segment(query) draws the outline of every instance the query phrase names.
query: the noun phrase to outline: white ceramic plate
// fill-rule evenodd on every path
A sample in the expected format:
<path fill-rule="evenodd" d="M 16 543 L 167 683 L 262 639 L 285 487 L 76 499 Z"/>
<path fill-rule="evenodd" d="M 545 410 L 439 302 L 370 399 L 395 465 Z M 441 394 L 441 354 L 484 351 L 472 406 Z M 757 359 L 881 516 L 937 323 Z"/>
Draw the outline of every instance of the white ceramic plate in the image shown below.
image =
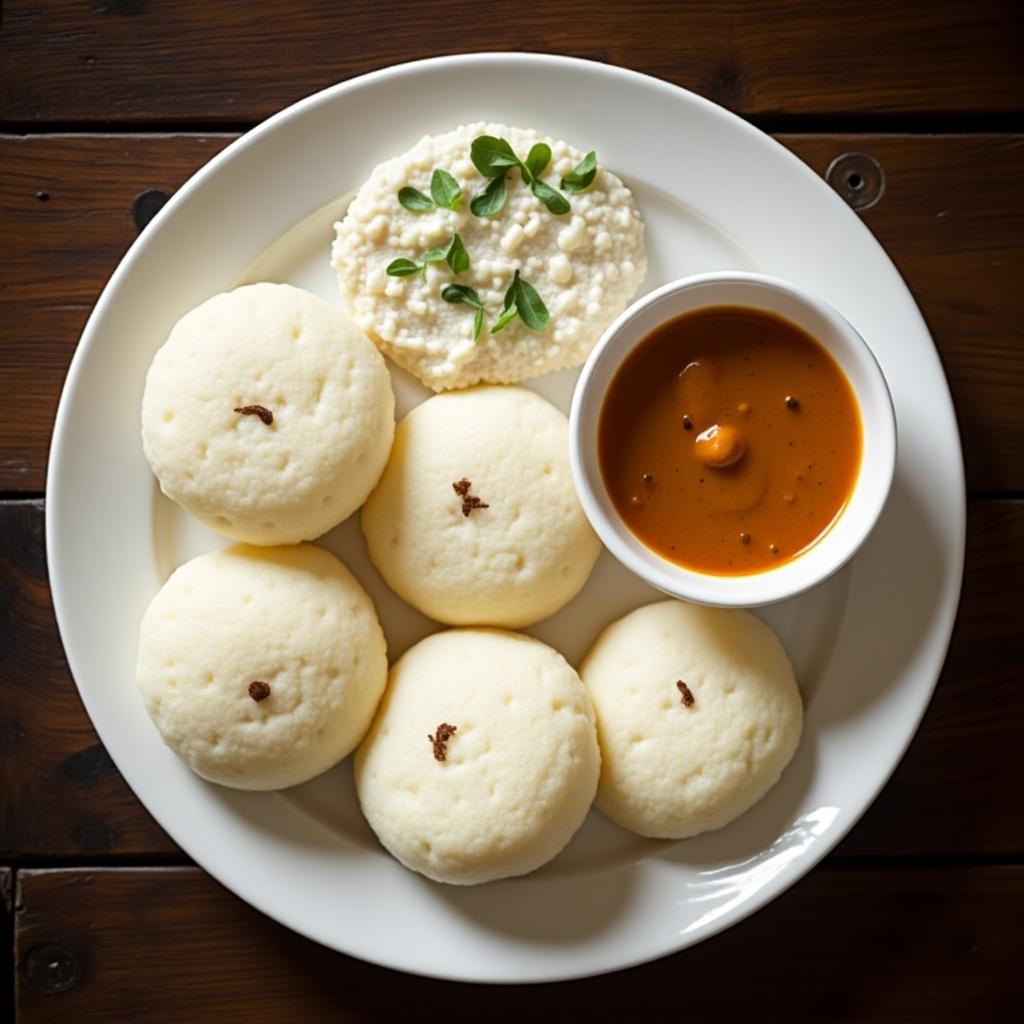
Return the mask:
<path fill-rule="evenodd" d="M 709 102 L 651 78 L 602 65 L 554 57 L 492 54 L 433 60 L 374 73 L 319 93 L 272 118 L 222 153 L 177 193 L 123 260 L 97 304 L 74 358 L 59 409 L 49 465 L 47 525 L 50 576 L 59 626 L 73 674 L 98 733 L 126 779 L 157 820 L 198 863 L 249 903 L 314 940 L 369 961 L 423 974 L 477 981 L 558 980 L 631 965 L 688 946 L 738 921 L 792 884 L 834 846 L 870 803 L 905 750 L 931 694 L 950 636 L 963 565 L 964 495 L 958 435 L 946 383 L 925 324 L 895 268 L 859 220 L 813 172 L 771 139 Z M 239 793 L 203 783 L 166 750 L 142 708 L 133 680 L 137 624 L 147 603 L 176 564 L 222 543 L 161 497 L 140 450 L 139 409 L 146 368 L 176 318 L 205 298 L 246 279 L 288 280 L 336 300 L 328 259 L 331 221 L 375 163 L 408 147 L 422 135 L 481 118 L 539 129 L 597 154 L 633 188 L 647 222 L 651 270 L 645 288 L 685 274 L 715 269 L 751 269 L 791 280 L 837 306 L 871 344 L 890 383 L 897 412 L 901 450 L 891 499 L 873 536 L 852 564 L 818 590 L 760 612 L 780 633 L 796 665 L 807 709 L 804 741 L 779 785 L 758 806 L 723 831 L 680 843 L 647 841 L 619 830 L 595 812 L 561 857 L 530 877 L 468 889 L 439 886 L 405 870 L 379 848 L 356 808 L 348 763 L 302 787 L 278 794 Z M 562 612 L 530 631 L 577 661 L 606 621 L 657 596 L 605 554 L 584 592 Z M 435 627 L 391 595 L 368 562 L 354 516 L 322 541 L 346 561 L 376 599 L 394 657 Z M 536 389 L 567 409 L 574 373 L 538 380 Z M 423 396 L 409 378 L 395 374 L 401 412 Z"/>

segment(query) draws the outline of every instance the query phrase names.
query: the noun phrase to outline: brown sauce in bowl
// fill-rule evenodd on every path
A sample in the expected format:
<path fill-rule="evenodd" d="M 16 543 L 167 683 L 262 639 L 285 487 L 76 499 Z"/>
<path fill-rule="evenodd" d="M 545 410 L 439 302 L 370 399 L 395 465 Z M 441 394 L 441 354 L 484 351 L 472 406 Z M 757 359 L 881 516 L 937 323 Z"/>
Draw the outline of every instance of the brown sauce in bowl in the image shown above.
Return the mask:
<path fill-rule="evenodd" d="M 715 575 L 740 575 L 766 571 L 796 557 L 825 534 L 849 500 L 859 472 L 862 450 L 862 428 L 856 397 L 843 371 L 822 345 L 800 327 L 775 314 L 747 307 L 718 306 L 687 313 L 658 327 L 635 347 L 614 376 L 603 403 L 598 426 L 598 454 L 602 477 L 616 511 L 639 540 L 666 559 L 687 568 Z"/>

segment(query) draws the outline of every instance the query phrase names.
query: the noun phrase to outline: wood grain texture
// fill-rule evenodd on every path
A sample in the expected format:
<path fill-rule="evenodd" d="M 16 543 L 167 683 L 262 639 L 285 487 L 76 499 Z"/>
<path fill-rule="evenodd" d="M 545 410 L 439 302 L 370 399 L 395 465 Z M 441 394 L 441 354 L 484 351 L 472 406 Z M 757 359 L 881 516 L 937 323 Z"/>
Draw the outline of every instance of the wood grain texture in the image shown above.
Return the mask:
<path fill-rule="evenodd" d="M 19 964 L 41 943 L 55 943 L 79 962 L 80 982 L 63 993 L 43 992 L 18 971 L 18 1024 L 73 1020 L 79 1024 L 221 1022 L 451 1020 L 496 1019 L 570 1019 L 583 1012 L 593 1021 L 857 1021 L 998 1022 L 1018 1020 L 1022 990 L 1018 954 L 1024 939 L 1024 867 L 820 869 L 744 923 L 692 949 L 629 971 L 583 981 L 541 986 L 484 986 L 426 980 L 375 967 L 321 948 L 267 920 L 195 869 L 19 871 L 16 951 Z"/>
<path fill-rule="evenodd" d="M 223 148 L 234 136 L 153 136 L 142 137 L 49 136 L 44 139 L 0 136 L 0 221 L 4 226 L 4 259 L 0 263 L 0 374 L 9 404 L 0 422 L 0 491 L 42 492 L 49 441 L 63 380 L 85 322 L 107 279 L 138 234 L 133 218 L 133 202 L 149 189 L 172 193 L 186 178 Z"/>
<path fill-rule="evenodd" d="M 7 862 L 58 857 L 99 858 L 143 852 L 158 858 L 184 857 L 129 790 L 93 730 L 67 668 L 55 622 L 46 571 L 42 502 L 0 502 L 0 859 Z"/>
<path fill-rule="evenodd" d="M 880 161 L 887 175 L 886 194 L 863 217 L 904 274 L 929 323 L 947 371 L 960 419 L 970 488 L 986 492 L 1024 489 L 1024 404 L 1018 399 L 1024 384 L 1024 215 L 1024 136 L 783 135 L 778 138 L 821 173 L 836 155 L 853 150 L 869 153 Z M 53 418 L 62 381 L 88 311 L 122 254 L 137 235 L 132 219 L 132 201 L 147 188 L 171 191 L 228 142 L 231 136 L 0 136 L 0 222 L 11 226 L 0 268 L 0 375 L 8 384 L 8 408 L 0 427 L 0 491 L 41 492 Z M 82 184 L 82 167 L 89 167 L 88 187 Z M 47 201 L 35 198 L 45 189 Z"/>
<path fill-rule="evenodd" d="M 1024 136 L 977 135 L 960 137 L 850 136 L 846 138 L 788 135 L 781 140 L 822 175 L 844 147 L 876 157 L 886 174 L 886 189 L 880 201 L 861 215 L 898 266 L 926 318 L 943 361 L 957 411 L 969 488 L 984 491 L 1024 490 L 1024 229 Z"/>
<path fill-rule="evenodd" d="M 1024 501 L 985 501 L 970 504 L 967 567 L 961 610 L 947 665 L 918 735 L 892 781 L 838 851 L 853 856 L 1020 854 L 1024 849 L 1024 780 L 1019 765 L 1019 738 L 1024 732 L 1024 694 L 1019 667 L 1024 663 L 1024 635 L 1018 626 L 1019 598 L 1024 592 Z M 0 755 L 0 857 L 18 862 L 62 859 L 184 858 L 125 786 L 93 732 L 62 657 L 46 582 L 41 502 L 0 503 Z M 124 680 L 129 699 L 134 696 L 131 680 Z"/>
<path fill-rule="evenodd" d="M 557 52 L 632 68 L 680 84 L 741 113 L 773 116 L 929 113 L 1020 112 L 1024 107 L 1024 51 L 1019 14 L 1014 0 L 976 0 L 972 4 L 871 0 L 853 4 L 839 0 L 695 0 L 691 2 L 640 0 L 617 4 L 572 0 L 526 8 L 515 0 L 490 0 L 485 11 L 469 0 L 316 2 L 208 0 L 114 0 L 71 4 L 57 0 L 6 0 L 0 42 L 0 117 L 14 122 L 81 121 L 251 123 L 320 88 L 371 70 L 414 59 L 482 50 Z"/>

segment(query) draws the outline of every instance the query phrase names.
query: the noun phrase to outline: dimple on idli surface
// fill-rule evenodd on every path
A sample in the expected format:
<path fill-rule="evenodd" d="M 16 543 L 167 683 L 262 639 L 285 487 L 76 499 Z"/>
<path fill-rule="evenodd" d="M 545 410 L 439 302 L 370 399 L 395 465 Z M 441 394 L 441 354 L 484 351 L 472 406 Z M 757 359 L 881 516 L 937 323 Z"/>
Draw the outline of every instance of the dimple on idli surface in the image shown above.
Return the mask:
<path fill-rule="evenodd" d="M 363 503 L 386 463 L 394 431 L 394 396 L 384 359 L 349 316 L 319 298 L 290 285 L 261 283 L 216 295 L 182 317 L 156 355 L 148 373 L 142 407 L 142 435 L 145 454 L 165 494 L 217 532 L 236 540 L 269 545 L 314 539 L 339 523 Z"/>
<path fill-rule="evenodd" d="M 470 210 L 471 199 L 488 184 L 471 160 L 472 141 L 483 134 L 505 139 L 523 160 L 538 142 L 549 145 L 553 159 L 541 179 L 555 189 L 582 159 L 585 152 L 532 130 L 480 122 L 424 138 L 406 152 L 378 165 L 360 188 L 336 230 L 333 258 L 343 298 L 359 324 L 396 363 L 434 390 L 465 387 L 480 382 L 513 383 L 559 369 L 581 365 L 604 329 L 627 305 L 646 275 L 644 228 L 632 194 L 623 182 L 599 162 L 593 185 L 581 193 L 564 192 L 572 207 L 564 215 L 553 215 L 522 181 L 518 169 L 507 174 L 507 203 L 495 217 L 477 217 Z M 517 269 L 536 289 L 551 316 L 549 327 L 535 333 L 518 318 L 493 336 L 487 329 L 473 342 L 473 309 L 441 300 L 441 290 L 454 282 L 474 289 L 487 310 L 486 325 L 493 324 L 504 307 L 504 296 Z M 424 273 L 401 278 L 387 276 L 386 267 L 396 258 L 419 260 L 426 251 L 445 245 L 458 233 L 470 257 L 470 267 L 456 276 L 445 262 L 431 262 Z M 399 189 L 410 186 L 429 196 L 434 169 L 447 170 L 463 191 L 455 210 L 435 206 L 427 212 L 409 211 L 398 200 Z"/>
<path fill-rule="evenodd" d="M 645 836 L 680 839 L 723 827 L 755 804 L 776 783 L 795 752 L 802 732 L 802 702 L 788 657 L 776 635 L 766 624 L 745 611 L 698 606 L 672 600 L 643 606 L 608 626 L 599 636 L 580 667 L 580 675 L 592 699 L 597 717 L 603 767 L 596 806 L 616 823 Z"/>
<path fill-rule="evenodd" d="M 431 635 L 409 650 L 391 669 L 387 690 L 373 725 L 357 752 L 354 763 L 357 792 L 362 810 L 381 842 L 402 864 L 438 882 L 472 884 L 528 873 L 560 853 L 586 817 L 597 787 L 600 759 L 590 701 L 575 671 L 556 650 L 521 634 L 481 629 L 458 629 Z"/>
<path fill-rule="evenodd" d="M 229 787 L 254 790 L 278 789 L 301 783 L 332 767 L 354 749 L 369 726 L 387 680 L 386 643 L 370 597 L 340 561 L 322 548 L 306 545 L 267 548 L 239 545 L 194 558 L 175 571 L 150 603 L 141 624 L 136 676 L 145 706 L 165 742 L 200 776 Z"/>
<path fill-rule="evenodd" d="M 569 601 L 585 584 L 601 548 L 575 492 L 569 461 L 567 421 L 563 414 L 533 392 L 513 387 L 487 386 L 432 397 L 412 410 L 398 425 L 391 456 L 380 482 L 362 510 L 361 522 L 371 559 L 389 586 L 427 616 L 451 625 L 523 626 L 549 616 Z"/>

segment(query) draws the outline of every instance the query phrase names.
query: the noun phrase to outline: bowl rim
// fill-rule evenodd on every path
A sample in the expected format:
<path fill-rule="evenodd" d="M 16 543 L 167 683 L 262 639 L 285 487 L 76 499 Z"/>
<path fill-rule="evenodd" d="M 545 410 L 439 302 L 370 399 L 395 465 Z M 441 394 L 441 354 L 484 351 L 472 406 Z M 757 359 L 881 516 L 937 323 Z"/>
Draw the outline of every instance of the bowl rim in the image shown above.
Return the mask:
<path fill-rule="evenodd" d="M 712 271 L 678 278 L 658 287 L 628 306 L 602 334 L 583 366 L 573 396 L 569 418 L 570 462 L 576 489 L 588 520 L 609 552 L 633 573 L 668 596 L 720 607 L 758 607 L 792 598 L 825 582 L 851 560 L 873 530 L 887 502 L 895 474 L 898 440 L 895 410 L 888 382 L 869 343 L 834 306 L 789 281 L 749 271 Z M 864 420 L 864 409 L 871 404 L 871 435 L 878 440 L 876 458 L 868 467 L 865 450 L 850 498 L 825 533 L 794 558 L 762 572 L 732 575 L 705 573 L 673 563 L 645 545 L 616 514 L 605 487 L 596 455 L 596 428 L 607 389 L 619 367 L 648 334 L 647 330 L 627 344 L 623 340 L 632 324 L 654 305 L 711 285 L 738 288 L 737 299 L 712 301 L 669 312 L 661 322 L 699 309 L 731 304 L 764 309 L 750 297 L 760 290 L 783 295 L 814 316 L 822 319 L 843 339 L 859 368 L 870 378 L 871 403 L 865 401 L 867 392 L 849 377 L 850 358 L 797 322 L 827 350 L 846 375 Z M 870 476 L 877 496 L 867 508 L 857 529 L 840 545 L 833 527 L 841 520 Z M 614 364 L 602 388 L 594 380 L 610 358 Z M 815 551 L 821 566 L 807 559 Z M 791 318 L 768 308 L 775 315 Z M 614 512 L 606 513 L 605 504 Z"/>

